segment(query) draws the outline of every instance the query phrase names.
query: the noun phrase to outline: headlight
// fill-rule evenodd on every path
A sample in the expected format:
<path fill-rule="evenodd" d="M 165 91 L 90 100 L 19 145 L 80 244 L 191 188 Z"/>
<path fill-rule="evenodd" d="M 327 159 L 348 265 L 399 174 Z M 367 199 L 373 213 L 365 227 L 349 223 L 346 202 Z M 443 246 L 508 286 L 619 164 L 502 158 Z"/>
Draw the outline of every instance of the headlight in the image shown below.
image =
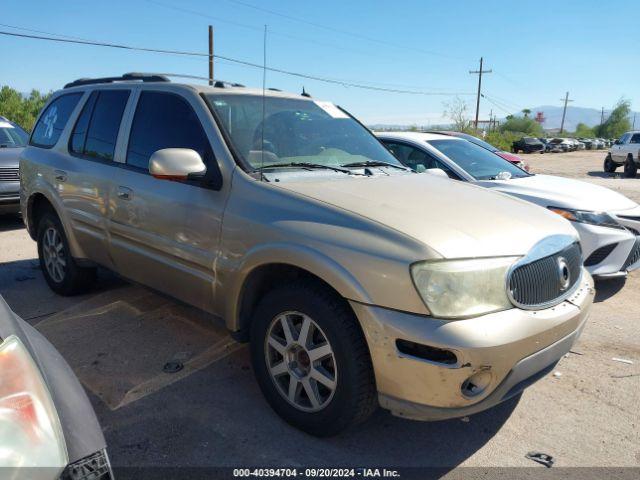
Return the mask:
<path fill-rule="evenodd" d="M 419 262 L 411 266 L 411 272 L 415 286 L 426 305 L 433 315 L 442 318 L 466 318 L 506 309 L 513 307 L 506 293 L 506 277 L 509 267 L 520 257 L 499 257 L 491 258 L 460 260 L 443 260 Z"/>
<path fill-rule="evenodd" d="M 21 341 L 15 336 L 9 336 L 0 346 L 0 468 L 9 470 L 9 478 L 13 478 L 10 471 L 19 467 L 47 467 L 59 469 L 58 475 L 69 462 L 63 435 L 55 407 L 39 370 Z"/>
<path fill-rule="evenodd" d="M 620 229 L 626 229 L 623 225 L 619 224 L 615 218 L 605 212 L 584 211 L 554 207 L 549 207 L 549 210 L 560 215 L 568 220 L 581 223 L 599 226 Z"/>

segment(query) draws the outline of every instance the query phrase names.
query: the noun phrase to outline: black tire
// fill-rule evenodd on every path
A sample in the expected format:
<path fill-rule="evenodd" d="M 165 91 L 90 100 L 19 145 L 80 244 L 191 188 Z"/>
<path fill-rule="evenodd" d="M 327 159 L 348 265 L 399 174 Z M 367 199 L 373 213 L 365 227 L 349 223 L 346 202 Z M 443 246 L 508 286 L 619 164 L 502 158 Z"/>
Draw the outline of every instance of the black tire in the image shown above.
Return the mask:
<path fill-rule="evenodd" d="M 253 368 L 259 385 L 266 399 L 275 412 L 290 424 L 314 436 L 325 437 L 335 435 L 347 428 L 366 420 L 378 407 L 374 374 L 368 347 L 359 323 L 345 301 L 324 286 L 315 281 L 300 281 L 294 284 L 283 285 L 269 292 L 261 299 L 252 316 L 251 331 L 251 354 Z M 298 409 L 286 400 L 275 385 L 275 381 L 270 375 L 265 352 L 265 343 L 272 321 L 283 313 L 292 311 L 299 312 L 308 316 L 317 324 L 326 336 L 334 355 L 337 377 L 336 386 L 333 395 L 324 408 L 312 413 Z"/>
<path fill-rule="evenodd" d="M 628 156 L 624 165 L 624 176 L 627 178 L 635 178 L 637 174 L 637 166 L 634 161 L 632 156 Z"/>
<path fill-rule="evenodd" d="M 608 154 L 604 162 L 604 171 L 608 173 L 614 173 L 616 170 L 618 166 L 613 161 L 610 154 Z"/>
<path fill-rule="evenodd" d="M 96 267 L 79 267 L 71 255 L 67 239 L 62 225 L 57 215 L 51 211 L 46 211 L 39 217 L 37 232 L 37 240 L 39 260 L 41 269 L 47 283 L 51 289 L 59 295 L 68 296 L 79 294 L 88 291 L 93 285 L 96 278 Z M 61 270 L 62 274 L 60 279 L 56 279 L 52 274 L 47 267 L 44 253 L 45 243 L 44 237 L 51 228 L 60 236 L 62 246 L 58 255 L 64 259 L 65 265 Z"/>

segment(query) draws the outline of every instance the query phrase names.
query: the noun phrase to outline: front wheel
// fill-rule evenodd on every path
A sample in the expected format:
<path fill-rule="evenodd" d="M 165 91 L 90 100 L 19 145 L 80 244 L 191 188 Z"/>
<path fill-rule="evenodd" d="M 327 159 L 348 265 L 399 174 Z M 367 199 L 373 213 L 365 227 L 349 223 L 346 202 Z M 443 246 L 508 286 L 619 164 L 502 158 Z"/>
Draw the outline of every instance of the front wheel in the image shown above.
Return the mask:
<path fill-rule="evenodd" d="M 608 154 L 604 162 L 604 171 L 608 173 L 612 173 L 616 172 L 617 166 L 613 161 L 610 154 Z"/>
<path fill-rule="evenodd" d="M 626 161 L 624 167 L 624 176 L 627 178 L 635 178 L 637 174 L 637 166 L 631 156 L 629 156 Z"/>
<path fill-rule="evenodd" d="M 40 266 L 46 281 L 50 288 L 58 294 L 67 296 L 85 292 L 94 284 L 97 270 L 93 267 L 80 267 L 72 257 L 64 230 L 59 219 L 55 213 L 47 211 L 39 218 L 37 233 L 37 242 Z"/>
<path fill-rule="evenodd" d="M 252 315 L 251 334 L 251 353 L 253 369 L 260 387 L 270 406 L 288 423 L 310 434 L 323 437 L 334 435 L 346 428 L 365 420 L 377 407 L 375 382 L 368 347 L 357 320 L 343 299 L 316 282 L 309 281 L 278 287 L 265 295 Z"/>

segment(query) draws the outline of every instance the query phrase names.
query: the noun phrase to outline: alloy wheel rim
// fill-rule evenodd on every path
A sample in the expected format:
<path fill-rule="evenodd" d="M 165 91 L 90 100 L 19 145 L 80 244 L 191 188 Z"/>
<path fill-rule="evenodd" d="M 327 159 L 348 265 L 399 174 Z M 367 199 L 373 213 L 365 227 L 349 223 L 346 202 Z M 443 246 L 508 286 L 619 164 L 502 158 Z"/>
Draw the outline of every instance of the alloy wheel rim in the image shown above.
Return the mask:
<path fill-rule="evenodd" d="M 307 412 L 316 412 L 324 409 L 332 401 L 337 385 L 337 366 L 334 353 L 326 335 L 314 320 L 301 312 L 287 311 L 274 317 L 267 331 L 265 342 L 265 358 L 268 372 L 280 395 L 291 405 L 300 410 Z"/>
<path fill-rule="evenodd" d="M 61 283 L 64 279 L 67 264 L 63 241 L 57 229 L 50 227 L 45 232 L 43 240 L 42 252 L 46 270 L 51 278 L 57 283 Z"/>

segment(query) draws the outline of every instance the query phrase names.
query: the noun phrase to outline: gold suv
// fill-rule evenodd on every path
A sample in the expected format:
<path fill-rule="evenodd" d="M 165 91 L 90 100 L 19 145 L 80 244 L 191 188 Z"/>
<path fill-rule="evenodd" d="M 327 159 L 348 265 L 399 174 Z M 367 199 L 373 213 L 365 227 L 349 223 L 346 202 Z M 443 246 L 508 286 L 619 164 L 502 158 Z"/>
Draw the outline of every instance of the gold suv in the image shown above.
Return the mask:
<path fill-rule="evenodd" d="M 433 175 L 416 174 L 401 165 L 366 128 L 339 106 L 300 95 L 251 89 L 220 82 L 211 87 L 178 84 L 158 75 L 128 74 L 121 77 L 74 81 L 54 94 L 41 113 L 21 160 L 21 209 L 30 234 L 37 242 L 42 270 L 50 287 L 63 296 L 89 288 L 99 265 L 200 308 L 224 320 L 239 341 L 250 341 L 253 369 L 267 401 L 286 421 L 314 435 L 330 435 L 364 419 L 379 405 L 402 417 L 431 420 L 469 415 L 509 399 L 546 373 L 570 348 L 584 326 L 594 294 L 591 277 L 584 269 L 578 235 L 566 220 L 529 203 Z"/>

